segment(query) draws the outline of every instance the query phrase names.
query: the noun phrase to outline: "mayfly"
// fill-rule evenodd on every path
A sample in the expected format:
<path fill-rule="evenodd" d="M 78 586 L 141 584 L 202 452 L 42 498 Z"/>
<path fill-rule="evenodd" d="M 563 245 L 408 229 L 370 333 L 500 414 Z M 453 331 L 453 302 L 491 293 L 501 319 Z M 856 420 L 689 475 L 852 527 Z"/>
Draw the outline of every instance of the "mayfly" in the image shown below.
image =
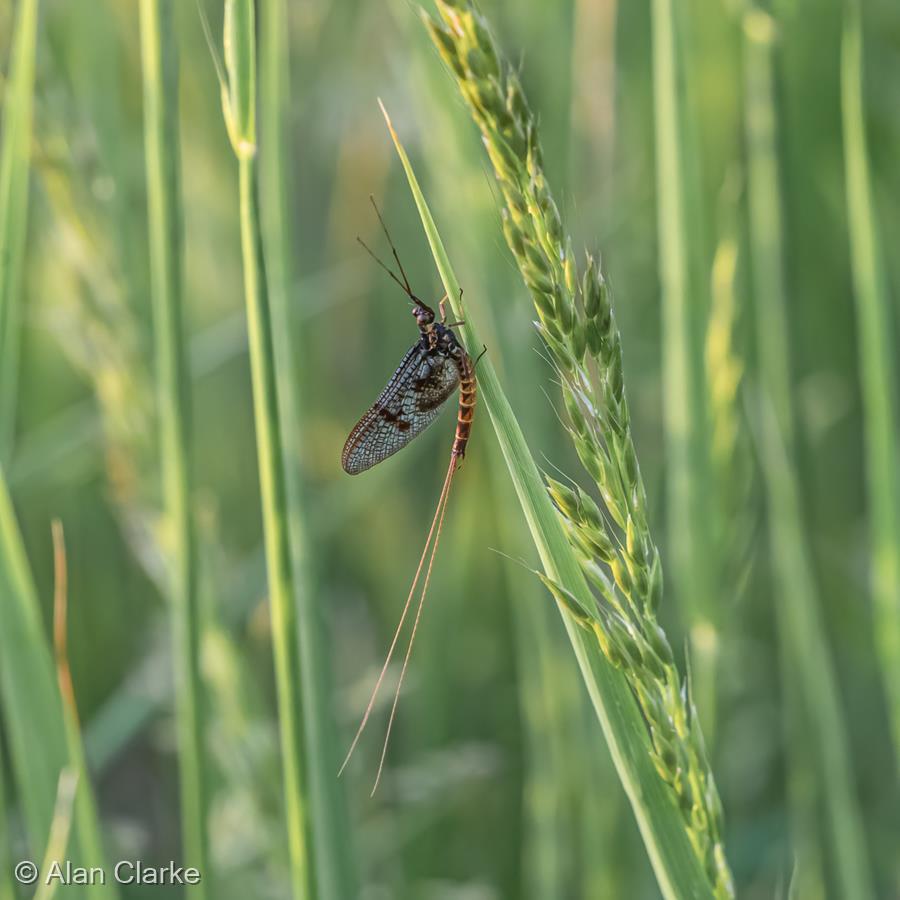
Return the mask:
<path fill-rule="evenodd" d="M 440 536 L 453 476 L 466 451 L 476 404 L 475 364 L 451 328 L 463 323 L 447 323 L 445 309 L 446 294 L 439 302 L 440 320 L 436 321 L 435 311 L 414 294 L 395 247 L 374 198 L 370 198 L 399 270 L 399 276 L 358 237 L 361 245 L 403 290 L 413 305 L 412 309 L 420 334 L 419 339 L 408 351 L 379 397 L 350 432 L 342 452 L 342 466 L 349 475 L 359 474 L 399 451 L 431 424 L 459 386 L 459 400 L 456 429 L 448 468 L 422 554 L 397 628 L 359 727 L 340 771 L 344 770 L 365 728 L 392 657 L 423 570 L 425 574 L 406 653 L 395 693 L 372 794 L 380 781 L 403 680 L 406 672 L 418 626 Z"/>

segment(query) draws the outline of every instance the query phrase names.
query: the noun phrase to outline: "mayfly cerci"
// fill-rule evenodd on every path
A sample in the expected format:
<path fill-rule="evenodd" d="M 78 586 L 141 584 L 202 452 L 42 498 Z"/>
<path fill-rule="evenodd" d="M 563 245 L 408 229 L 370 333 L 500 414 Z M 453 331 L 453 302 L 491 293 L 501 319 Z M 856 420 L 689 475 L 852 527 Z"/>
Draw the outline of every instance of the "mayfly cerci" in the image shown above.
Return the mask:
<path fill-rule="evenodd" d="M 459 386 L 459 401 L 456 430 L 449 465 L 423 551 L 393 639 L 359 727 L 340 771 L 345 768 L 365 728 L 392 657 L 424 567 L 425 574 L 406 653 L 395 693 L 373 790 L 373 795 L 379 783 L 402 684 L 410 657 L 439 540 L 453 476 L 466 451 L 476 404 L 475 364 L 452 329 L 461 323 L 447 323 L 445 311 L 446 296 L 439 301 L 440 321 L 436 321 L 435 311 L 414 294 L 395 247 L 374 198 L 370 198 L 399 270 L 399 276 L 360 239 L 360 244 L 403 290 L 413 305 L 412 309 L 420 334 L 419 340 L 410 348 L 379 397 L 350 432 L 342 453 L 342 466 L 349 475 L 359 474 L 399 451 L 431 424 Z"/>

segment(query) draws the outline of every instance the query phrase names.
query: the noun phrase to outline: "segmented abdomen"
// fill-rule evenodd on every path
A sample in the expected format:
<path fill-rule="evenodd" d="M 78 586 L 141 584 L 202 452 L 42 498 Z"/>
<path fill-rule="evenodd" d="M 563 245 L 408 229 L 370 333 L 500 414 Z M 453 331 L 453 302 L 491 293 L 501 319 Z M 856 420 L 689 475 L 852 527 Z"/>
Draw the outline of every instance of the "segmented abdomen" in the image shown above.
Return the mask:
<path fill-rule="evenodd" d="M 459 404 L 456 433 L 452 451 L 453 456 L 460 459 L 464 457 L 471 430 L 475 407 L 477 390 L 473 362 L 466 352 L 457 362 L 460 382 Z"/>

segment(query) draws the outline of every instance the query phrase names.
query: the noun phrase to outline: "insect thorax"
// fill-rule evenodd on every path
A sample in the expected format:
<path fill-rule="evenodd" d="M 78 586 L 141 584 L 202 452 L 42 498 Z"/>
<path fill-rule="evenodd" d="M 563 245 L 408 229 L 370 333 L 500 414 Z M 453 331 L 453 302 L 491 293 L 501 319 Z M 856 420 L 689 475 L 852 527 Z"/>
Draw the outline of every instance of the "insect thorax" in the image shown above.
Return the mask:
<path fill-rule="evenodd" d="M 439 322 L 433 322 L 422 328 L 422 335 L 423 347 L 433 352 L 458 359 L 463 355 L 465 351 L 452 330 Z"/>

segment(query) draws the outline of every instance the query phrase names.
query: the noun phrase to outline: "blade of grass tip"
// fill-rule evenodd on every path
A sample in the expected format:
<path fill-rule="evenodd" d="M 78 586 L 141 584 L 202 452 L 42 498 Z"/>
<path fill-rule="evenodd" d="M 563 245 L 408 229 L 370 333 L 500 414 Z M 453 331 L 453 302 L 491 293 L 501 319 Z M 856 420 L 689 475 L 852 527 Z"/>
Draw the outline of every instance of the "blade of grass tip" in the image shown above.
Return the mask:
<path fill-rule="evenodd" d="M 223 93 L 223 112 L 239 167 L 239 196 L 242 255 L 263 522 L 271 609 L 291 883 L 294 900 L 312 896 L 314 881 L 309 858 L 306 825 L 307 800 L 304 779 L 304 755 L 300 685 L 303 673 L 300 661 L 287 495 L 278 396 L 279 373 L 274 353 L 271 312 L 268 299 L 257 191 L 256 150 L 256 38 L 253 0 L 228 0 L 225 9 L 224 49 L 228 83 Z"/>
<path fill-rule="evenodd" d="M 869 167 L 864 108 L 862 5 L 860 0 L 846 0 L 841 69 L 843 134 L 850 245 L 857 311 L 861 385 L 864 405 L 863 425 L 867 457 L 868 512 L 871 549 L 871 585 L 876 634 L 883 672 L 897 760 L 900 767 L 900 468 L 900 428 L 897 410 L 897 373 L 892 335 L 896 334 L 891 312 Z"/>
<path fill-rule="evenodd" d="M 693 679 L 705 738 L 711 742 L 715 720 L 717 647 L 717 555 L 713 535 L 713 514 L 709 486 L 713 481 L 710 461 L 701 323 L 705 308 L 705 288 L 690 264 L 700 251 L 690 245 L 700 240 L 696 220 L 700 204 L 687 162 L 689 153 L 685 138 L 687 127 L 682 17 L 688 14 L 674 0 L 654 0 L 652 7 L 653 56 L 660 274 L 662 299 L 664 411 L 668 497 L 667 519 L 671 569 L 690 639 Z"/>
<path fill-rule="evenodd" d="M 287 124 L 290 99 L 289 27 L 286 0 L 265 0 L 260 5 L 260 123 L 266 138 L 260 149 L 260 192 L 263 246 L 266 258 L 276 370 L 281 374 L 278 384 L 279 409 L 282 425 L 282 446 L 286 477 L 286 497 L 299 631 L 302 703 L 310 809 L 309 821 L 316 824 L 308 839 L 314 852 L 317 890 L 322 897 L 354 897 L 357 893 L 352 844 L 344 791 L 344 781 L 334 778 L 337 762 L 329 657 L 330 638 L 322 607 L 314 594 L 316 576 L 307 542 L 306 514 L 301 481 L 301 400 L 298 396 L 291 307 L 295 277 L 292 266 L 294 229 L 289 210 L 289 198 L 293 197 Z"/>
<path fill-rule="evenodd" d="M 66 862 L 73 820 L 73 812 L 78 789 L 78 773 L 68 767 L 59 774 L 54 812 L 46 842 L 44 855 L 38 871 L 39 876 L 38 887 L 33 896 L 33 900 L 51 900 L 62 881 L 62 877 L 55 877 L 55 872 L 62 873 Z"/>
<path fill-rule="evenodd" d="M 38 0 L 23 0 L 19 3 L 11 45 L 10 75 L 4 94 L 4 111 L 2 135 L 0 146 L 0 461 L 7 463 L 11 454 L 15 419 L 20 336 L 23 302 L 21 288 L 28 215 L 29 167 L 32 136 L 33 96 L 38 10 Z"/>
<path fill-rule="evenodd" d="M 715 896 L 694 852 L 671 794 L 651 762 L 646 726 L 624 679 L 599 650 L 597 642 L 559 607 L 586 685 L 605 733 L 616 768 L 633 809 L 663 895 L 667 898 L 698 898 Z M 594 600 L 544 487 L 521 430 L 487 354 L 478 365 L 479 391 L 492 423 L 530 531 L 547 576 L 568 589 L 586 609 L 593 608 Z M 437 267 L 457 318 L 464 321 L 463 330 L 468 347 L 480 347 L 472 317 L 464 312 L 459 294 L 459 284 L 405 151 L 382 104 L 382 110 L 408 180 Z"/>
<path fill-rule="evenodd" d="M 203 880 L 187 889 L 187 894 L 200 900 L 208 895 L 210 880 L 207 827 L 208 799 L 205 780 L 206 756 L 204 749 L 204 703 L 200 669 L 201 619 L 197 586 L 196 544 L 191 507 L 189 373 L 186 358 L 182 286 L 182 233 L 177 116 L 178 94 L 178 64 L 172 0 L 141 0 L 140 15 L 151 293 L 155 333 L 157 401 L 159 420 L 159 453 L 170 556 L 168 588 L 174 650 L 176 717 L 183 862 L 201 871 Z"/>
<path fill-rule="evenodd" d="M 811 557 L 804 530 L 798 482 L 793 460 L 794 438 L 787 318 L 787 287 L 785 282 L 774 75 L 775 22 L 758 8 L 747 13 L 744 20 L 745 121 L 748 167 L 749 234 L 758 340 L 758 364 L 763 407 L 760 423 L 762 466 L 770 518 L 769 533 L 777 596 L 775 603 L 786 678 L 795 678 L 812 734 L 811 746 L 821 770 L 818 782 L 826 808 L 832 858 L 842 897 L 859 900 L 873 896 L 863 829 L 839 700 L 840 696 L 821 617 Z M 786 715 L 800 714 L 796 709 Z"/>
<path fill-rule="evenodd" d="M 106 871 L 95 797 L 87 770 L 78 712 L 68 657 L 68 571 L 64 533 L 61 521 L 53 519 L 51 526 L 54 555 L 54 645 L 58 683 L 61 696 L 68 754 L 68 771 L 72 772 L 77 781 L 74 803 L 74 817 L 78 827 L 79 840 L 85 867 Z M 120 895 L 115 879 L 102 879 L 90 886 L 88 895 L 113 900 Z"/>

